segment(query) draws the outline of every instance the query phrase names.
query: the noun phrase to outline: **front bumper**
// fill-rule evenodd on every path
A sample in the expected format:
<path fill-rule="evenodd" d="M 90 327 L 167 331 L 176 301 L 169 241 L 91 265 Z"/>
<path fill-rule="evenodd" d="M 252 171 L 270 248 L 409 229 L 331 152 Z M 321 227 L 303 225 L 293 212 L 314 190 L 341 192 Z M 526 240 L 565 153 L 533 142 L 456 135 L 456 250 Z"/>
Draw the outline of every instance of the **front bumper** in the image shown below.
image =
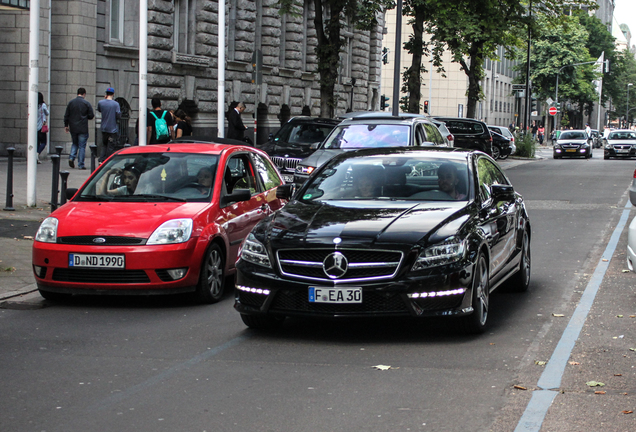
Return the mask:
<path fill-rule="evenodd" d="M 584 148 L 554 148 L 553 151 L 554 156 L 565 157 L 583 156 L 586 157 L 590 154 L 590 150 L 588 146 Z"/>
<path fill-rule="evenodd" d="M 198 282 L 201 263 L 206 246 L 204 242 L 199 242 L 194 238 L 185 243 L 172 245 L 130 246 L 99 247 L 95 246 L 34 242 L 32 257 L 34 276 L 39 288 L 47 291 L 76 294 L 168 294 L 194 291 Z M 73 253 L 104 255 L 125 255 L 125 268 L 121 269 L 105 268 L 69 267 L 69 256 Z M 172 279 L 167 270 L 188 268 L 184 276 L 176 280 Z"/>
<path fill-rule="evenodd" d="M 472 274 L 473 264 L 467 261 L 453 265 L 451 271 L 444 273 L 437 272 L 420 276 L 406 276 L 384 281 L 360 282 L 334 285 L 327 282 L 309 282 L 280 277 L 271 270 L 239 260 L 237 264 L 235 299 L 235 309 L 242 314 L 263 315 L 322 317 L 405 316 L 418 317 L 449 316 L 460 316 L 472 313 Z M 309 301 L 309 287 L 336 288 L 358 287 L 362 288 L 362 302 L 351 304 L 329 303 L 315 303 Z M 427 293 L 414 299 L 408 295 Z"/>
<path fill-rule="evenodd" d="M 604 157 L 625 157 L 627 158 L 632 157 L 636 157 L 636 148 L 632 147 L 628 149 L 617 149 L 613 147 L 604 147 Z"/>

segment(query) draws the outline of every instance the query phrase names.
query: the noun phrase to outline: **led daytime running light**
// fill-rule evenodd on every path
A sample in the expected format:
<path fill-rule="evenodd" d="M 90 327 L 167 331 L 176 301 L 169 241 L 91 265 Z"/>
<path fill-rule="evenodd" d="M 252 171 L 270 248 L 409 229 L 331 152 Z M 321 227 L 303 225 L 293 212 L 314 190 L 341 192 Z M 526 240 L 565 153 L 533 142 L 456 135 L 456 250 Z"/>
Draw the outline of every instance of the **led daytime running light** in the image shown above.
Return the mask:
<path fill-rule="evenodd" d="M 246 292 L 251 293 L 266 295 L 268 295 L 271 293 L 270 290 L 250 287 L 240 285 L 236 285 L 236 289 Z"/>
<path fill-rule="evenodd" d="M 434 292 L 410 293 L 409 292 L 408 297 L 412 299 L 425 298 L 442 297 L 446 296 L 461 295 L 465 293 L 467 289 L 465 288 L 458 288 L 458 289 L 442 291 Z"/>

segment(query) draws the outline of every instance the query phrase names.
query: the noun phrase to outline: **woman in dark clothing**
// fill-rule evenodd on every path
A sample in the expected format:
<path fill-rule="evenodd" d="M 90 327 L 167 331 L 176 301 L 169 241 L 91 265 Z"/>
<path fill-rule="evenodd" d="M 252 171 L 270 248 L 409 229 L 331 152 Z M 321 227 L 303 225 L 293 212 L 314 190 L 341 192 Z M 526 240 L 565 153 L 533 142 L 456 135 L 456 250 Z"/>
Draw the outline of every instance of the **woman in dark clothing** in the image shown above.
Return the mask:
<path fill-rule="evenodd" d="M 192 136 L 193 130 L 191 124 L 191 118 L 186 114 L 184 110 L 180 109 L 176 111 L 175 115 L 177 123 L 175 127 L 175 137 L 179 138 L 183 136 Z"/>

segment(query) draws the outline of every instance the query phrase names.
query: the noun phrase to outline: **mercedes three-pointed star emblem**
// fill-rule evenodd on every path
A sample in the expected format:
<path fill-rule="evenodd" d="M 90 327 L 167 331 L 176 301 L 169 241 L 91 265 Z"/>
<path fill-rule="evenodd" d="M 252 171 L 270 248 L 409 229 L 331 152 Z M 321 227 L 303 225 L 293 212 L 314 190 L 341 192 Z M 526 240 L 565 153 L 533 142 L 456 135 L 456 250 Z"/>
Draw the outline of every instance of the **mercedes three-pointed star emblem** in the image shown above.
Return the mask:
<path fill-rule="evenodd" d="M 348 261 L 342 253 L 338 252 L 333 252 L 326 257 L 323 262 L 323 269 L 326 275 L 332 279 L 336 279 L 340 278 L 345 275 L 348 269 Z"/>

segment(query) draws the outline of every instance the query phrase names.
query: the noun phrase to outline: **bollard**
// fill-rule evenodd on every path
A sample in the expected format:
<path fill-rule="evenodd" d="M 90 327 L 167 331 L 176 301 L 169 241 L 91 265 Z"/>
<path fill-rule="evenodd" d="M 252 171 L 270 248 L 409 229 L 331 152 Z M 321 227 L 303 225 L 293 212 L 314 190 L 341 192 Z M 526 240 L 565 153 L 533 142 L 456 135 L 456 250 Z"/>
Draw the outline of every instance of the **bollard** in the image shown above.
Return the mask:
<path fill-rule="evenodd" d="M 61 157 L 62 152 L 64 148 L 63 146 L 56 146 L 55 149 L 57 155 Z"/>
<path fill-rule="evenodd" d="M 13 154 L 16 148 L 11 147 L 7 148 L 8 156 L 7 184 L 6 189 L 6 203 L 5 208 L 2 209 L 5 211 L 15 211 L 13 204 Z"/>
<path fill-rule="evenodd" d="M 93 144 L 89 145 L 91 152 L 91 173 L 95 171 L 96 167 L 97 146 L 96 144 Z"/>
<path fill-rule="evenodd" d="M 51 199 L 50 203 L 51 207 L 51 212 L 56 211 L 58 204 L 58 193 L 59 179 L 60 159 L 60 155 L 56 154 L 57 155 L 51 155 L 51 160 L 53 164 L 52 175 L 52 180 Z"/>
<path fill-rule="evenodd" d="M 67 201 L 66 196 L 67 185 L 68 179 L 70 173 L 67 171 L 60 171 L 60 176 L 62 180 L 61 190 L 60 197 L 60 205 L 64 205 Z"/>

